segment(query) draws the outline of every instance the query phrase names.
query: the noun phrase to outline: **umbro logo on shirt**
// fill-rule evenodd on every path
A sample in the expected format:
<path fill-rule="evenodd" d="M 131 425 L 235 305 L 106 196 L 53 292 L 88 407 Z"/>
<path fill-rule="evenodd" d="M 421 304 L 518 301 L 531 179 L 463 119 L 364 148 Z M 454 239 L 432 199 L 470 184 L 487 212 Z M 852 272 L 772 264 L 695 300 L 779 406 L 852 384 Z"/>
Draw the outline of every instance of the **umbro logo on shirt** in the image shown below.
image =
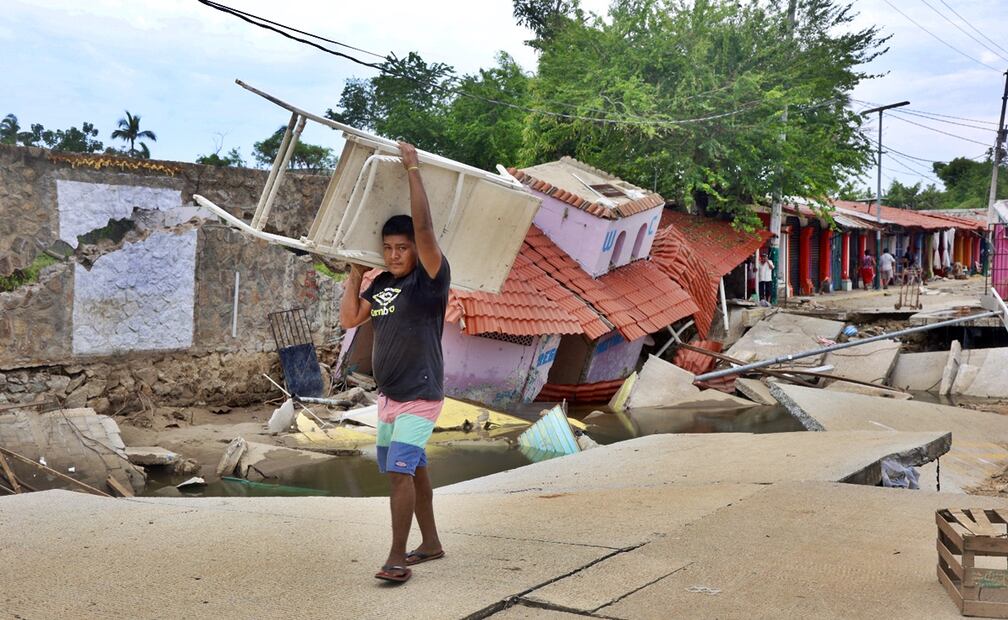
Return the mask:
<path fill-rule="evenodd" d="M 388 287 L 373 295 L 374 300 L 381 307 L 371 309 L 371 317 L 386 316 L 395 312 L 395 306 L 390 304 L 400 295 L 401 289 Z"/>

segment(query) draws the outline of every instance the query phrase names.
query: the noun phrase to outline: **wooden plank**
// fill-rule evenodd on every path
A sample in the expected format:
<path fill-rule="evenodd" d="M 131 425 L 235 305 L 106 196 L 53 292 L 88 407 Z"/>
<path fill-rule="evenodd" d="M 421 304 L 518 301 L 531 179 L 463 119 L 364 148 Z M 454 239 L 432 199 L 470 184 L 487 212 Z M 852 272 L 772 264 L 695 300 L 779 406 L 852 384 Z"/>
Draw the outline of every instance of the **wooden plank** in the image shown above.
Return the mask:
<path fill-rule="evenodd" d="M 964 540 L 961 533 L 955 529 L 952 523 L 949 523 L 939 510 L 936 514 L 936 522 L 939 529 L 953 544 L 953 550 L 960 555 L 963 550 Z"/>
<path fill-rule="evenodd" d="M 964 602 L 961 594 L 952 580 L 940 566 L 937 568 L 937 574 L 939 581 L 945 588 L 956 607 L 962 612 Z"/>
<path fill-rule="evenodd" d="M 997 536 L 998 532 L 988 518 L 984 509 L 982 508 L 973 508 L 968 510 L 970 514 L 980 527 L 980 531 L 976 531 L 978 535 L 989 536 Z"/>
<path fill-rule="evenodd" d="M 971 534 L 975 535 L 977 531 L 973 528 L 979 529 L 977 525 L 973 519 L 965 514 L 961 509 L 949 509 L 949 513 L 955 518 L 957 522 L 967 530 Z"/>
<path fill-rule="evenodd" d="M 969 570 L 973 573 L 968 577 L 975 583 L 979 583 L 979 587 L 983 588 L 1004 590 L 1003 589 L 1008 588 L 1008 570 L 1002 569 L 974 568 Z"/>
<path fill-rule="evenodd" d="M 11 485 L 15 493 L 20 494 L 21 490 L 17 479 L 9 466 L 5 457 L 0 452 L 0 467 L 2 470 L 4 475 Z"/>
<path fill-rule="evenodd" d="M 972 616 L 978 616 L 992 618 L 1008 618 L 1008 603 L 987 601 L 982 601 L 964 600 L 963 605 L 961 610 L 963 615 Z"/>
<path fill-rule="evenodd" d="M 943 559 L 950 568 L 952 572 L 959 580 L 963 580 L 963 568 L 960 562 L 950 550 L 940 541 L 940 540 L 936 542 L 937 550 L 941 559 Z"/>
<path fill-rule="evenodd" d="M 110 474 L 106 478 L 106 484 L 116 493 L 121 497 L 134 497 L 135 495 L 132 489 L 123 485 Z"/>
<path fill-rule="evenodd" d="M 966 537 L 964 540 L 964 550 L 979 553 L 983 555 L 994 555 L 999 556 L 1008 555 L 1008 539 L 1004 538 L 994 538 L 986 536 L 978 537 Z"/>
<path fill-rule="evenodd" d="M 975 566 L 975 553 L 964 549 L 962 556 L 962 564 L 964 572 L 961 588 L 964 599 L 977 599 L 977 591 L 976 584 L 973 578 L 972 570 Z"/>
<path fill-rule="evenodd" d="M 992 512 L 995 513 L 1002 523 L 1008 523 L 1008 510 L 1002 509 L 992 509 Z"/>

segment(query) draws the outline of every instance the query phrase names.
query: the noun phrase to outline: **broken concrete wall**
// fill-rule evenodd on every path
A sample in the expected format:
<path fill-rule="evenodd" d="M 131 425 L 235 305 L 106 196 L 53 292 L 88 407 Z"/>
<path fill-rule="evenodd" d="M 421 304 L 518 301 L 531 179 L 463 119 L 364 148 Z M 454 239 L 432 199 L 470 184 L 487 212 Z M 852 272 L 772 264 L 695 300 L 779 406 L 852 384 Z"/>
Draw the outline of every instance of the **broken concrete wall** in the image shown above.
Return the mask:
<path fill-rule="evenodd" d="M 119 386 L 130 392 L 141 382 L 166 399 L 161 404 L 185 404 L 267 392 L 260 374 L 274 366 L 262 353 L 274 349 L 267 313 L 294 307 L 305 307 L 317 345 L 335 342 L 341 285 L 315 271 L 312 259 L 248 237 L 216 222 L 191 218 L 199 213 L 190 196 L 197 190 L 229 206 L 253 209 L 266 176 L 262 171 L 59 154 L 37 149 L 0 146 L 0 239 L 15 249 L 5 264 L 12 269 L 29 263 L 43 248 L 79 248 L 64 261 L 43 270 L 37 282 L 0 295 L 0 372 L 24 368 L 28 376 L 16 383 L 0 382 L 0 402 L 33 402 L 55 378 L 58 388 L 48 394 L 80 406 L 89 404 L 101 412 L 137 397 L 103 392 Z M 283 233 L 307 226 L 324 191 L 325 178 L 290 175 L 281 188 L 276 221 Z M 210 387 L 193 384 L 204 372 L 184 362 L 195 358 L 209 369 Z M 117 235 L 95 238 L 94 227 L 106 226 L 122 224 Z M 239 274 L 236 330 L 232 334 L 236 270 Z M 130 355 L 132 367 L 158 371 L 142 379 L 122 359 Z M 92 386 L 81 394 L 81 376 Z"/>
<path fill-rule="evenodd" d="M 145 474 L 128 461 L 118 427 L 112 419 L 88 409 L 68 409 L 39 415 L 22 412 L 0 415 L 0 445 L 35 462 L 40 462 L 61 473 L 107 492 L 106 480 L 110 475 L 126 488 L 131 488 L 138 493 L 144 489 Z M 43 471 L 14 459 L 7 459 L 18 480 L 28 485 L 34 490 L 61 488 L 80 489 Z"/>
<path fill-rule="evenodd" d="M 177 197 L 182 208 L 192 208 L 192 194 L 199 193 L 239 216 L 250 219 L 269 172 L 262 170 L 228 168 L 152 160 L 138 160 L 106 155 L 58 153 L 39 148 L 0 145 L 0 249 L 0 275 L 9 275 L 13 270 L 27 267 L 41 251 L 63 237 L 73 238 L 105 219 L 123 216 L 126 209 L 166 212 L 171 210 Z M 271 213 L 268 229 L 294 236 L 310 223 L 325 191 L 327 177 L 289 173 L 281 186 Z"/>
<path fill-rule="evenodd" d="M 496 408 L 506 408 L 522 402 L 531 402 L 544 384 L 559 340 L 558 336 L 533 336 L 530 342 L 510 342 L 500 339 L 466 335 L 459 330 L 457 325 L 446 324 L 442 339 L 445 367 L 445 391 L 449 396 L 477 401 Z"/>
<path fill-rule="evenodd" d="M 627 341 L 619 332 L 612 332 L 598 340 L 582 375 L 581 383 L 592 383 L 625 378 L 635 370 L 642 350 L 645 338 L 639 338 L 633 341 Z"/>

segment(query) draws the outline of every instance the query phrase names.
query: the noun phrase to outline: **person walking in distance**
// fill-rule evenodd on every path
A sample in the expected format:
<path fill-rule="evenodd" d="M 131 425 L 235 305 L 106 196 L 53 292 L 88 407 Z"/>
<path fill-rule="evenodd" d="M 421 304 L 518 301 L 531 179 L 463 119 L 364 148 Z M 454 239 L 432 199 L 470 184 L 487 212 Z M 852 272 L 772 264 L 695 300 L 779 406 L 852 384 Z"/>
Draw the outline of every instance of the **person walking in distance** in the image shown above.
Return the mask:
<path fill-rule="evenodd" d="M 773 262 L 769 260 L 765 254 L 761 254 L 760 259 L 760 263 L 758 271 L 759 279 L 759 297 L 762 305 L 769 305 L 772 298 L 772 283 L 774 266 Z"/>
<path fill-rule="evenodd" d="M 887 247 L 879 258 L 878 264 L 881 284 L 884 289 L 887 288 L 893 279 L 896 260 Z"/>
<path fill-rule="evenodd" d="M 870 251 L 866 249 L 861 260 L 861 264 L 860 273 L 864 289 L 871 289 L 875 274 L 875 260 Z"/>
<path fill-rule="evenodd" d="M 437 242 L 415 148 L 410 144 L 399 142 L 400 155 L 408 178 L 411 216 L 395 215 L 382 228 L 383 257 L 386 267 L 362 293 L 360 288 L 366 268 L 354 264 L 347 280 L 340 310 L 340 323 L 345 330 L 371 320 L 374 332 L 372 363 L 378 390 L 377 454 L 379 471 L 388 475 L 391 488 L 392 543 L 388 557 L 375 577 L 386 581 L 405 582 L 413 575 L 409 566 L 445 557 L 435 523 L 430 479 L 425 448 L 443 404 L 444 367 L 441 340 L 450 284 L 450 267 Z M 411 552 L 405 551 L 414 514 L 422 535 L 421 544 Z"/>

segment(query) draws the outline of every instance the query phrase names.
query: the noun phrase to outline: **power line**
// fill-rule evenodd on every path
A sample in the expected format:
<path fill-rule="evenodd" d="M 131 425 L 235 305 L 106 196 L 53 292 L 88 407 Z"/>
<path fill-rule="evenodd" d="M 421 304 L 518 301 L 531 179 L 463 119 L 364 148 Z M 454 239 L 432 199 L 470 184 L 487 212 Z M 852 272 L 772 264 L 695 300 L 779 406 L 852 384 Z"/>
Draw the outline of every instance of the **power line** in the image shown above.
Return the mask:
<path fill-rule="evenodd" d="M 411 76 L 398 74 L 383 65 L 367 62 L 308 40 L 290 34 L 287 30 L 310 37 L 391 61 L 388 57 L 301 30 L 270 20 L 209 0 L 197 0 L 201 4 L 234 16 L 246 22 L 315 48 L 321 51 L 343 58 L 360 65 L 375 69 L 383 73 L 422 84 L 423 82 Z M 670 127 L 719 119 L 739 114 L 760 105 L 761 101 L 754 101 L 727 112 L 686 119 L 676 119 L 660 120 L 637 117 L 642 120 L 634 121 L 604 117 L 592 117 L 531 108 L 473 94 L 457 88 L 442 87 L 429 83 L 425 84 L 434 89 L 453 93 L 485 102 L 531 113 L 567 119 L 614 125 L 625 125 Z M 724 86 L 709 92 L 723 90 Z M 603 113 L 609 113 L 603 110 L 594 110 Z"/>
<path fill-rule="evenodd" d="M 988 37 L 982 32 L 974 26 L 964 17 L 953 8 L 944 0 L 940 0 L 948 9 L 982 37 L 1003 51 L 1008 53 L 1008 49 L 1003 48 L 993 40 Z"/>
<path fill-rule="evenodd" d="M 931 131 L 945 135 L 976 144 L 986 146 L 987 143 L 975 140 L 936 128 L 905 118 L 894 115 L 891 117 L 903 122 L 927 129 Z"/>
<path fill-rule="evenodd" d="M 905 114 L 937 122 L 960 126 L 982 131 L 989 132 L 993 129 L 986 127 L 982 127 L 975 125 L 949 120 L 931 117 L 924 114 L 902 110 L 899 110 L 898 114 Z"/>
<path fill-rule="evenodd" d="M 998 124 L 992 121 L 968 118 L 940 113 L 931 112 L 910 107 L 906 107 L 899 110 L 902 113 L 914 113 L 925 117 L 932 116 L 937 117 L 990 125 L 996 127 Z M 880 103 L 851 98 L 851 101 L 864 105 L 864 107 L 881 105 Z"/>
<path fill-rule="evenodd" d="M 1000 70 L 978 59 L 973 57 L 945 41 L 923 26 L 894 5 L 890 0 L 884 0 L 885 3 L 919 28 L 927 33 L 937 40 L 951 49 L 977 63 L 1000 73 Z"/>
<path fill-rule="evenodd" d="M 932 5 L 925 0 L 920 0 L 929 8 L 969 37 L 995 55 L 1008 62 L 1008 59 L 997 51 L 993 49 L 982 41 L 962 28 L 959 24 L 949 18 Z"/>

